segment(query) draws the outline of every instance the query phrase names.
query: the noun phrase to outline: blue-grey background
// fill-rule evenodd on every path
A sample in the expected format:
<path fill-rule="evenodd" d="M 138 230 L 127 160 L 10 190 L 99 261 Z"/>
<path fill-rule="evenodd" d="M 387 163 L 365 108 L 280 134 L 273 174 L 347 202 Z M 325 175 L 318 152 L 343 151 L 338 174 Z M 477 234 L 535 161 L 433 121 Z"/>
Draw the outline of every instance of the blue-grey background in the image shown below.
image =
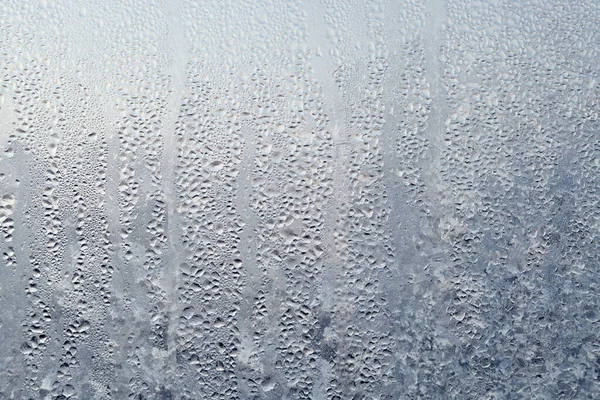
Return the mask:
<path fill-rule="evenodd" d="M 347 1 L 253 0 L 2 0 L 0 10 L 0 399 L 600 399 L 599 280 L 600 190 L 600 5 L 599 1 L 351 0 Z"/>

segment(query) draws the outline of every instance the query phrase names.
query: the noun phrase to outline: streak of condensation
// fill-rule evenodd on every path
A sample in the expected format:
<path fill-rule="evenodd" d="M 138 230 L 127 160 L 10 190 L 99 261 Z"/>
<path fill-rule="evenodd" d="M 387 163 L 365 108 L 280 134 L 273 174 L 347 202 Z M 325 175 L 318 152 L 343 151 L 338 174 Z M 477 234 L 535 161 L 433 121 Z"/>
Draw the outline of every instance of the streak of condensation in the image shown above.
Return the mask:
<path fill-rule="evenodd" d="M 599 2 L 435 0 L 371 0 L 364 2 L 133 0 L 118 5 L 90 0 L 43 0 L 0 3 L 0 308 L 0 399 L 255 399 L 514 398 L 600 398 L 598 330 L 600 243 L 600 144 L 598 115 L 600 8 Z"/>

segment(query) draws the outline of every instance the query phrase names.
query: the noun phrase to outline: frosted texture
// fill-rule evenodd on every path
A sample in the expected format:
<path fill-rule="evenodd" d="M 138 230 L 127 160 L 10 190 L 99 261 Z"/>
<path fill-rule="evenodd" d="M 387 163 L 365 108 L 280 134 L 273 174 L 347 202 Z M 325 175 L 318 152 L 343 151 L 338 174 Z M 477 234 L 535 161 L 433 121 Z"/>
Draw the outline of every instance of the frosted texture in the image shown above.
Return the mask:
<path fill-rule="evenodd" d="M 141 400 L 248 399 L 600 399 L 600 99 L 600 1 L 287 0 L 1 0 L 0 11 L 0 399 L 132 399 Z"/>

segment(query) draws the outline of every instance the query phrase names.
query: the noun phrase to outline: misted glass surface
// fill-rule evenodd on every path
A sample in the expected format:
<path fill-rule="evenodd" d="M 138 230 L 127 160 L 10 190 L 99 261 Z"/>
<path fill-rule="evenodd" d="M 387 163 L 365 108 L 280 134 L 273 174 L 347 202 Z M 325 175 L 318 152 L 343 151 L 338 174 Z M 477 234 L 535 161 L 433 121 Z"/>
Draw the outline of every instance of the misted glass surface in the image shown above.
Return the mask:
<path fill-rule="evenodd" d="M 260 399 L 600 399 L 600 60 L 600 5 L 599 1 L 505 0 L 353 0 L 349 1 L 251 0 L 1 0 L 0 11 L 0 399 L 124 399 L 147 400 Z"/>

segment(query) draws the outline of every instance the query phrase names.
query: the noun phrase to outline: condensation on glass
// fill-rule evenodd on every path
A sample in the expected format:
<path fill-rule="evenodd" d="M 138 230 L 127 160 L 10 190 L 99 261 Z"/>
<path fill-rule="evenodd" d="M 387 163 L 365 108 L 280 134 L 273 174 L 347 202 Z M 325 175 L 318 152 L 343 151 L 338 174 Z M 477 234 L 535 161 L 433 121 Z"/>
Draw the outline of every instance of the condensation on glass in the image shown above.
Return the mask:
<path fill-rule="evenodd" d="M 349 1 L 251 0 L 2 0 L 0 8 L 0 398 L 5 399 L 559 399 L 600 398 L 600 150 L 599 95 L 600 3 L 596 1 L 355 0 Z"/>

